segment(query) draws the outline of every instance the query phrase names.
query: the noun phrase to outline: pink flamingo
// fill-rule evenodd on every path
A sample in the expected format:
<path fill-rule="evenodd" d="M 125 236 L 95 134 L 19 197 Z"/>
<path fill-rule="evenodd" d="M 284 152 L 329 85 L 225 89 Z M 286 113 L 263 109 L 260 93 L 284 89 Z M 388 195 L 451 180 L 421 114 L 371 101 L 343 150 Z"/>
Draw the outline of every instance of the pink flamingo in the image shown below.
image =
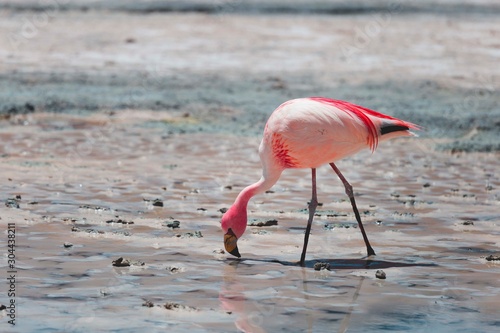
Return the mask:
<path fill-rule="evenodd" d="M 227 252 L 240 258 L 237 241 L 244 233 L 247 226 L 247 204 L 252 197 L 269 189 L 277 182 L 282 172 L 288 168 L 312 168 L 312 197 L 308 207 L 309 215 L 300 263 L 303 267 L 311 227 L 316 208 L 318 204 L 316 189 L 316 168 L 328 162 L 344 185 L 346 194 L 349 198 L 367 249 L 368 256 L 375 255 L 365 232 L 355 201 L 352 187 L 333 162 L 354 154 L 365 148 L 375 150 L 379 142 L 396 137 L 414 135 L 409 129 L 420 129 L 417 125 L 376 112 L 367 108 L 343 101 L 319 97 L 293 99 L 280 105 L 271 115 L 265 127 L 262 141 L 259 150 L 263 173 L 260 180 L 242 190 L 233 204 L 222 217 L 221 226 L 224 232 L 224 244 Z"/>

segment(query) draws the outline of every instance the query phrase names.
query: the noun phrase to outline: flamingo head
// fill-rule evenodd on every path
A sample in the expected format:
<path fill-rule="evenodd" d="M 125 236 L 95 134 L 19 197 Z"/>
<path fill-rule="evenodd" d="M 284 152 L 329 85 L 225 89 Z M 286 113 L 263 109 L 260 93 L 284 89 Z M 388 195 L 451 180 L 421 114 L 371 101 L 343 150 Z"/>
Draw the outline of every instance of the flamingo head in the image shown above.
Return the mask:
<path fill-rule="evenodd" d="M 221 222 L 221 227 L 225 233 L 224 238 L 224 244 L 226 251 L 235 256 L 239 258 L 241 256 L 238 250 L 237 244 L 237 240 L 243 235 L 246 229 L 247 223 L 247 217 L 246 206 L 242 209 L 238 209 L 238 206 L 234 205 L 223 215 Z"/>

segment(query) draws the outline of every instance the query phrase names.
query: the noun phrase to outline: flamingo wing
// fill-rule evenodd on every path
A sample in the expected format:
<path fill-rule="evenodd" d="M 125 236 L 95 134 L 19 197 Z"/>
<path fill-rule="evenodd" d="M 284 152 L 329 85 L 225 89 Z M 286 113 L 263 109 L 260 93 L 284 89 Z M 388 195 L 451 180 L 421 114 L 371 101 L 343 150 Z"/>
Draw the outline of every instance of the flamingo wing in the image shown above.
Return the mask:
<path fill-rule="evenodd" d="M 400 120 L 354 104 L 342 101 L 318 97 L 291 100 L 283 104 L 274 111 L 266 126 L 264 137 L 271 149 L 274 158 L 285 168 L 314 168 L 326 163 L 330 163 L 351 155 L 365 148 L 375 149 L 381 135 L 392 133 L 390 137 L 405 135 L 409 128 L 416 128 L 415 125 Z"/>

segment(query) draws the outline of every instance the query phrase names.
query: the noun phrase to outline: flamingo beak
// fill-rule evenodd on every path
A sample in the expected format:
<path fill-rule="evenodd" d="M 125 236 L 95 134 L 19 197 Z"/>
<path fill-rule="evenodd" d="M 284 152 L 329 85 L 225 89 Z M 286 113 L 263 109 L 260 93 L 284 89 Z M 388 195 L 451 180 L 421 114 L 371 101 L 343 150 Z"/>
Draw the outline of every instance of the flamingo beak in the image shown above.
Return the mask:
<path fill-rule="evenodd" d="M 225 235 L 224 236 L 224 244 L 226 251 L 236 257 L 240 258 L 241 256 L 238 250 L 237 243 L 237 238 L 232 229 L 229 229 Z"/>

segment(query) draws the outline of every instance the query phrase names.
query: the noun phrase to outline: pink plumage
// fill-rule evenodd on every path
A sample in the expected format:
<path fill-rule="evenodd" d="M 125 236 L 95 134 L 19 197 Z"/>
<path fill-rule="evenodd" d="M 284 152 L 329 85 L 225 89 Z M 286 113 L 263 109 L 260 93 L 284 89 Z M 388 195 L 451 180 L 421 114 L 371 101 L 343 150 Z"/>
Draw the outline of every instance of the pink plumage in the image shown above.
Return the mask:
<path fill-rule="evenodd" d="M 380 134 L 378 128 L 381 126 L 380 121 L 385 122 L 389 122 L 393 124 L 414 129 L 418 129 L 418 126 L 413 124 L 372 110 L 364 107 L 341 100 L 337 100 L 321 97 L 311 97 L 310 100 L 316 101 L 330 105 L 334 108 L 345 112 L 353 114 L 359 118 L 364 124 L 368 130 L 368 138 L 367 142 L 373 152 L 378 144 L 378 139 Z M 336 112 L 333 109 L 332 112 Z"/>
<path fill-rule="evenodd" d="M 385 126 L 398 126 L 417 129 L 416 125 L 385 115 L 363 107 L 343 101 L 317 97 L 311 97 L 292 100 L 280 105 L 273 113 L 267 122 L 261 147 L 264 151 L 264 156 L 261 152 L 261 158 L 267 159 L 274 159 L 285 168 L 310 168 L 333 162 L 353 154 L 364 148 L 375 150 L 380 140 L 384 140 L 395 136 L 412 135 L 407 131 L 396 131 L 399 133 L 381 137 L 380 127 Z"/>
<path fill-rule="evenodd" d="M 233 242 L 236 249 L 235 254 L 226 247 L 230 253 L 240 256 L 235 242 L 245 231 L 247 222 L 246 207 L 251 197 L 268 189 L 276 183 L 283 171 L 288 168 L 311 168 L 313 172 L 313 200 L 316 194 L 315 169 L 320 166 L 329 163 L 342 180 L 356 212 L 354 197 L 349 192 L 350 186 L 333 162 L 354 154 L 365 148 L 375 150 L 379 142 L 395 137 L 415 135 L 409 129 L 420 129 L 417 125 L 348 102 L 321 97 L 311 97 L 291 100 L 280 105 L 271 115 L 265 127 L 262 141 L 259 148 L 259 153 L 263 169 L 263 176 L 258 182 L 245 188 L 238 196 L 235 202 L 222 218 L 222 228 L 226 233 L 226 240 Z M 364 232 L 360 219 L 356 216 L 364 237 L 369 253 L 374 253 Z M 307 231 L 301 263 L 303 265 L 308 236 Z M 308 231 L 312 220 L 312 215 L 308 224 Z M 229 237 L 228 233 L 235 236 Z"/>

